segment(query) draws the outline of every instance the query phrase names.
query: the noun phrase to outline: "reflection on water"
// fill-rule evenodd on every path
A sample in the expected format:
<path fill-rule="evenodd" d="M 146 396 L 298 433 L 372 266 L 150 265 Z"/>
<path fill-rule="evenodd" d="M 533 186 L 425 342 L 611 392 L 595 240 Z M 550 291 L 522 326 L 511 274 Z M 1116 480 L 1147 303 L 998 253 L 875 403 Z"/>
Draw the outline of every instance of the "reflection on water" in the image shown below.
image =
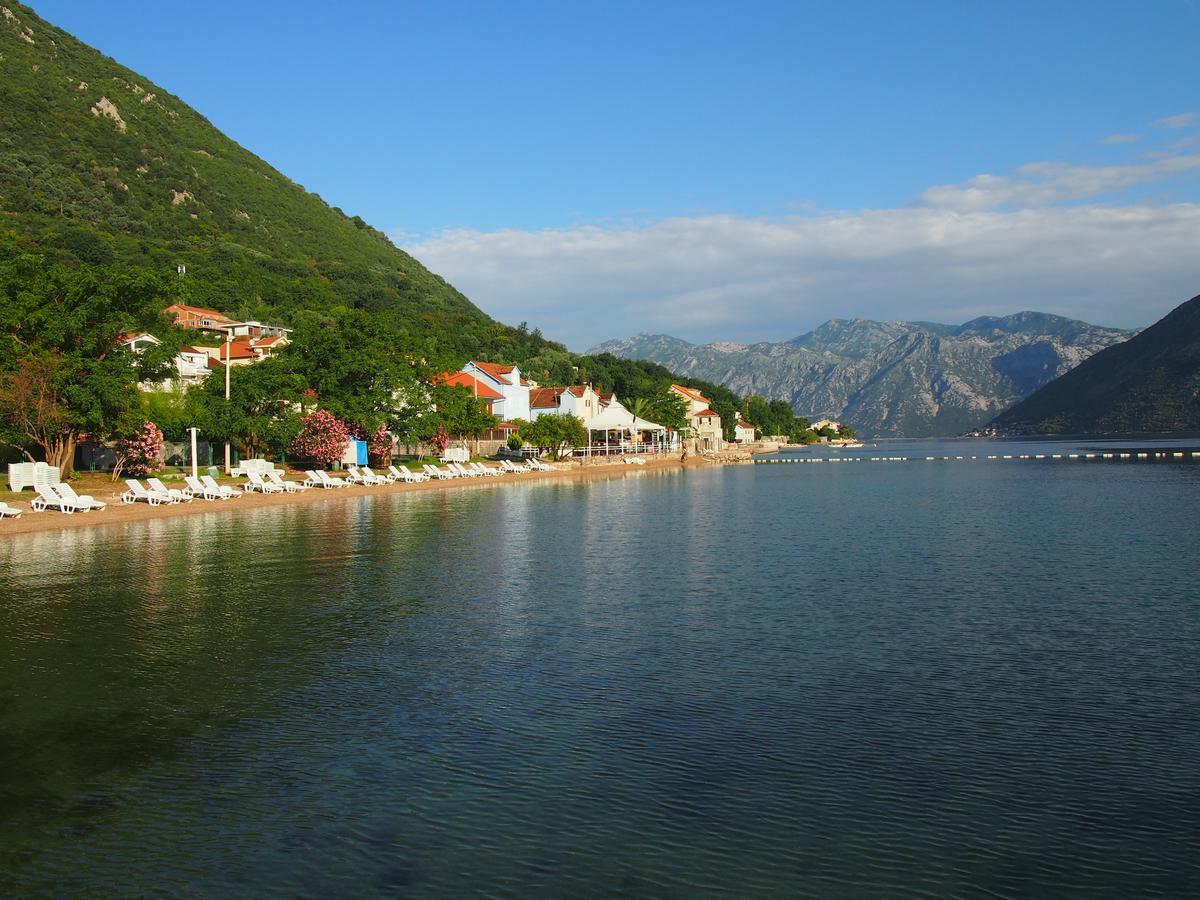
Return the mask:
<path fill-rule="evenodd" d="M 1030 465 L 778 466 L 638 473 L 590 483 L 522 483 L 491 490 L 399 494 L 12 538 L 0 543 L 0 887 L 9 893 L 390 895 L 400 890 L 428 894 L 654 894 L 1176 896 L 1200 893 L 1194 811 L 1200 799 L 1200 712 L 1195 703 L 1200 641 L 1194 532 L 1200 465 Z"/>

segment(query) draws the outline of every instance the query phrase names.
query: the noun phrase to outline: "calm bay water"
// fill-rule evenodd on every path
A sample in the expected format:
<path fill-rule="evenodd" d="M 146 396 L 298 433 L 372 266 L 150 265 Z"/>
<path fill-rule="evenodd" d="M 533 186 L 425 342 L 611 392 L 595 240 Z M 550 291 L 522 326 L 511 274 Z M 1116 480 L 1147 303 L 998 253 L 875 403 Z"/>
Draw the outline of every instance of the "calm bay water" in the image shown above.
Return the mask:
<path fill-rule="evenodd" d="M 0 537 L 0 893 L 358 896 L 467 894 L 1115 897 L 1200 895 L 1200 540 L 1200 463 L 1044 461 L 755 466 L 624 475 L 608 480 L 379 497 L 58 534 Z M 922 445 L 918 452 L 985 454 L 996 444 Z"/>

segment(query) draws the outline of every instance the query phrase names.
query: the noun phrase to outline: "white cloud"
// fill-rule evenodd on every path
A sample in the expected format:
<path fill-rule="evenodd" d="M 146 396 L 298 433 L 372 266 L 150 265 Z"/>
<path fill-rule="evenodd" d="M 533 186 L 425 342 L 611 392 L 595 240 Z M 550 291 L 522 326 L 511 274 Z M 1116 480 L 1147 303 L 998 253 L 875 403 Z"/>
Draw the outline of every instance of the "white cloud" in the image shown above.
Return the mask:
<path fill-rule="evenodd" d="M 1197 121 L 1197 114 L 1194 112 L 1186 112 L 1162 118 L 1158 120 L 1154 123 L 1157 127 L 1170 130 L 1183 128 L 1193 126 Z"/>
<path fill-rule="evenodd" d="M 919 199 L 924 205 L 966 211 L 979 211 L 1006 207 L 1015 208 L 1036 207 L 1097 197 L 1134 185 L 1163 181 L 1187 172 L 1200 169 L 1200 154 L 1163 157 L 1148 163 L 1100 166 L 1074 165 L 1058 162 L 1037 162 L 1023 165 L 1011 176 L 979 175 L 958 184 L 934 186 L 922 192 Z"/>
<path fill-rule="evenodd" d="M 1108 145 L 1117 145 L 1133 143 L 1140 141 L 1142 137 L 1140 134 L 1124 133 L 1114 133 L 1103 138 L 1101 142 Z"/>
<path fill-rule="evenodd" d="M 1200 259 L 1196 252 L 1200 204 L 1182 203 L 1157 206 L 1039 208 L 1010 211 L 910 208 L 767 220 L 724 215 L 670 219 L 647 225 L 589 226 L 533 231 L 448 231 L 406 248 L 429 267 L 448 278 L 491 315 L 508 322 L 526 321 L 575 349 L 642 331 L 664 332 L 692 340 L 779 340 L 792 337 L 834 316 L 962 322 L 974 316 L 1037 309 L 1108 325 L 1145 326 L 1200 290 Z M 1103 169 L 1037 164 L 1020 170 L 1018 178 L 1049 183 L 1057 192 L 1081 192 L 1092 178 L 1110 184 L 1121 180 Z"/>

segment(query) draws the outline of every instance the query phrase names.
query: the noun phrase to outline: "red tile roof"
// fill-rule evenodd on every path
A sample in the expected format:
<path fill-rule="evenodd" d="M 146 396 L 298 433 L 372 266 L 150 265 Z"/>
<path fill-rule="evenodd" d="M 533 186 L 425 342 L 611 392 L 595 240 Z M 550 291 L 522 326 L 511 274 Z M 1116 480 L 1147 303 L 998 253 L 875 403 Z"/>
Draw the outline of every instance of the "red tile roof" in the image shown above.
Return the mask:
<path fill-rule="evenodd" d="M 587 385 L 575 385 L 567 388 L 568 391 L 574 396 L 578 398 L 582 398 L 586 392 L 589 386 Z"/>
<path fill-rule="evenodd" d="M 539 409 L 550 408 L 557 408 L 559 404 L 559 400 L 564 388 L 547 387 L 532 390 L 530 396 L 530 407 Z"/>
<path fill-rule="evenodd" d="M 717 413 L 710 408 L 705 409 L 692 415 L 697 418 L 719 417 L 718 413 Z"/>
<path fill-rule="evenodd" d="M 711 401 L 699 392 L 684 386 L 676 384 L 671 384 L 672 388 L 682 393 L 688 397 L 699 402 L 710 403 Z"/>
<path fill-rule="evenodd" d="M 462 386 L 472 391 L 474 395 L 487 400 L 504 400 L 503 395 L 496 391 L 488 385 L 468 374 L 460 371 L 453 373 L 442 373 L 434 377 L 434 382 L 440 384 L 444 383 L 454 386 Z"/>
<path fill-rule="evenodd" d="M 474 366 L 491 376 L 497 381 L 504 384 L 511 384 L 511 380 L 506 376 L 514 370 L 515 366 L 473 361 Z"/>
<path fill-rule="evenodd" d="M 748 429 L 752 429 L 755 427 L 744 420 L 739 418 L 737 422 L 737 427 Z"/>

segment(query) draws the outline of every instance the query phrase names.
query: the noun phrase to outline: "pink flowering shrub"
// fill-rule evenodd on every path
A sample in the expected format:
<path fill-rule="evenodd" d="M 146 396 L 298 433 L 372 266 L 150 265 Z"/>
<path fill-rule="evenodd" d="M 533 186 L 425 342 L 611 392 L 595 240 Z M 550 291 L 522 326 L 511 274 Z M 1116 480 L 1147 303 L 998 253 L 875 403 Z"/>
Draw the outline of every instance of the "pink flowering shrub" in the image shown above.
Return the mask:
<path fill-rule="evenodd" d="M 385 464 L 390 462 L 393 450 L 393 443 L 392 436 L 385 425 L 380 427 L 368 440 L 368 452 L 371 457 Z"/>
<path fill-rule="evenodd" d="M 289 452 L 299 457 L 312 460 L 322 467 L 328 467 L 343 457 L 350 432 L 347 426 L 326 410 L 318 410 L 303 418 L 301 430 L 291 442 L 289 446 Z"/>
<path fill-rule="evenodd" d="M 435 435 L 430 439 L 430 443 L 435 447 L 439 455 L 444 455 L 450 441 L 450 437 L 444 427 L 440 425 Z"/>
<path fill-rule="evenodd" d="M 163 463 L 161 457 L 164 437 L 162 432 L 154 422 L 147 422 L 133 435 L 120 441 L 117 450 L 117 461 L 114 467 L 114 478 L 123 472 L 134 477 L 144 477 L 163 469 Z"/>

